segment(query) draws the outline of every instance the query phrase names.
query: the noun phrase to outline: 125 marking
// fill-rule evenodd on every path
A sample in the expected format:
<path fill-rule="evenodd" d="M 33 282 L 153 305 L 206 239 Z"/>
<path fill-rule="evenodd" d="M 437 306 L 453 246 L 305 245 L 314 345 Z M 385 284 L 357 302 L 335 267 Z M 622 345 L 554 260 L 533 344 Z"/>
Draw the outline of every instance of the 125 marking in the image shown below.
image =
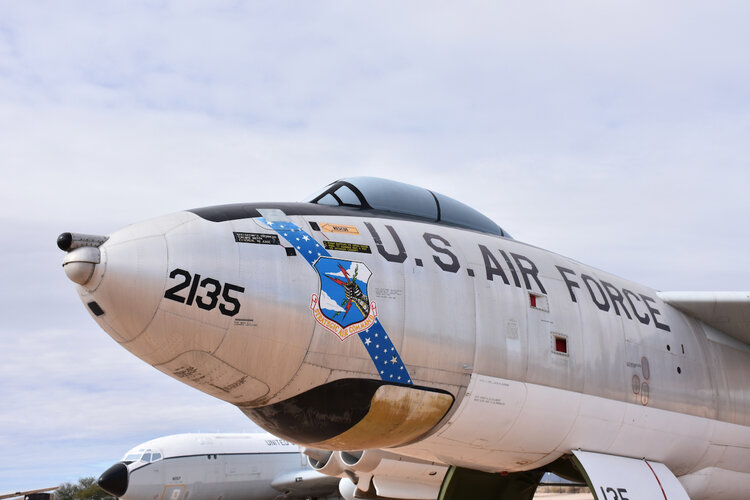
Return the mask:
<path fill-rule="evenodd" d="M 618 488 L 616 489 L 611 487 L 607 487 L 605 492 L 604 486 L 600 486 L 601 491 L 603 500 L 610 500 L 608 499 L 615 500 L 630 500 L 624 494 L 628 493 L 625 488 Z M 611 497 L 608 494 L 612 493 Z"/>
<path fill-rule="evenodd" d="M 170 272 L 169 277 L 173 279 L 184 278 L 181 282 L 165 291 L 164 297 L 190 306 L 194 303 L 203 310 L 212 310 L 218 305 L 220 312 L 227 316 L 234 316 L 240 311 L 240 303 L 237 297 L 230 295 L 231 292 L 244 293 L 244 287 L 227 283 L 222 284 L 217 280 L 209 277 L 201 279 L 200 273 L 193 275 L 184 269 L 176 268 Z M 187 298 L 177 293 L 189 287 Z M 219 302 L 220 294 L 223 301 Z M 199 294 L 199 287 L 203 293 Z"/>

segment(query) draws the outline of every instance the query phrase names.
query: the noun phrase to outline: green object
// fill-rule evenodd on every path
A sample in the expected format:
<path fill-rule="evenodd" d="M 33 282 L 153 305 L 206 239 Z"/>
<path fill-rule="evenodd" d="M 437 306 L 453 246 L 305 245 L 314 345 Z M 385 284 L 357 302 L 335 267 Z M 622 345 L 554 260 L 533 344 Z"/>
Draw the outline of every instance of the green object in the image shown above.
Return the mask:
<path fill-rule="evenodd" d="M 439 495 L 437 500 L 531 500 L 545 472 L 540 470 L 511 473 L 505 474 L 485 472 L 451 466 L 443 481 Z"/>

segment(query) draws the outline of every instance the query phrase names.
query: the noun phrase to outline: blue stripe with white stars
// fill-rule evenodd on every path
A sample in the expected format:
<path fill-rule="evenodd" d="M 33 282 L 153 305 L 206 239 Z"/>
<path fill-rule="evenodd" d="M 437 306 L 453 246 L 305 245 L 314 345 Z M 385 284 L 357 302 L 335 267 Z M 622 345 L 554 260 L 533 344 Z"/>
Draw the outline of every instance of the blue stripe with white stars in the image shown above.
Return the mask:
<path fill-rule="evenodd" d="M 359 337 L 372 360 L 381 379 L 387 381 L 409 384 L 414 384 L 398 352 L 378 318 L 376 318 L 374 324 L 368 329 L 358 333 Z M 274 230 L 295 248 L 298 252 L 312 267 L 319 257 L 331 257 L 327 250 L 322 246 L 311 236 L 293 222 L 287 221 L 269 221 L 264 218 L 259 218 L 259 220 Z"/>

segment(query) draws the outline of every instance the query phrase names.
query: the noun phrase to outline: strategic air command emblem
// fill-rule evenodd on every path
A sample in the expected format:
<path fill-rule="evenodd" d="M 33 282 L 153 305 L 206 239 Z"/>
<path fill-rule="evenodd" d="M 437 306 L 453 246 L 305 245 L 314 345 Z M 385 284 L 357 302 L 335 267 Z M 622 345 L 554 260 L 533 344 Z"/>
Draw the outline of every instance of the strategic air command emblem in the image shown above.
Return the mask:
<path fill-rule="evenodd" d="M 368 329 L 375 323 L 377 316 L 377 307 L 375 302 L 369 300 L 367 287 L 369 279 L 372 273 L 364 263 L 321 256 L 313 265 L 319 275 L 320 281 L 320 291 L 319 295 L 313 293 L 310 306 L 314 317 L 318 323 L 338 336 L 342 341 L 350 336 Z"/>

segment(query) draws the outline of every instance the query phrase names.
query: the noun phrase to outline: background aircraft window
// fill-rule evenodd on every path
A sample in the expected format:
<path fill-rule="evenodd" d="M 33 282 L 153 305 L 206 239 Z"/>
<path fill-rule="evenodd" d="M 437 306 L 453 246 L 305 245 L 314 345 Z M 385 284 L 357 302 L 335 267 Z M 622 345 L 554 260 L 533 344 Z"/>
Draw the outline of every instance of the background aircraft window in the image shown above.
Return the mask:
<path fill-rule="evenodd" d="M 439 202 L 440 210 L 440 220 L 448 223 L 470 228 L 497 235 L 504 236 L 501 228 L 490 219 L 479 212 L 458 201 L 438 193 L 433 193 Z"/>
<path fill-rule="evenodd" d="M 144 454 L 141 458 L 142 461 L 145 462 L 150 462 L 151 460 L 151 453 L 144 453 Z"/>
<path fill-rule="evenodd" d="M 414 186 L 384 179 L 369 177 L 356 177 L 342 180 L 351 184 L 360 191 L 369 206 L 374 209 L 406 214 L 437 220 L 437 206 L 434 198 L 428 190 Z"/>

